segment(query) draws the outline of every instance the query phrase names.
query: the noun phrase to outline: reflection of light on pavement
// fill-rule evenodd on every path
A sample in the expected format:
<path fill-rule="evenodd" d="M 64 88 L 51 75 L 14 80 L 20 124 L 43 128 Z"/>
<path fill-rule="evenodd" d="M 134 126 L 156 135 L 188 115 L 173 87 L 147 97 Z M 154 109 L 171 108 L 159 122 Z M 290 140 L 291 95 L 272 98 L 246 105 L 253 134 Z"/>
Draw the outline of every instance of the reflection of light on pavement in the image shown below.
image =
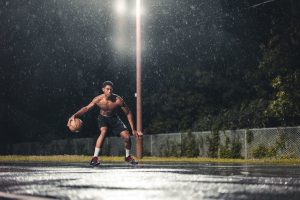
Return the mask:
<path fill-rule="evenodd" d="M 160 199 L 168 200 L 179 199 L 266 199 L 270 199 L 274 200 L 278 194 L 278 199 L 292 199 L 287 197 L 295 197 L 300 195 L 300 177 L 296 175 L 299 174 L 300 170 L 297 166 L 283 169 L 284 167 L 273 168 L 274 170 L 270 176 L 270 167 L 254 166 L 247 166 L 250 176 L 244 176 L 242 172 L 246 171 L 244 166 L 202 165 L 191 165 L 193 164 L 182 165 L 174 163 L 173 165 L 165 164 L 141 165 L 139 169 L 121 164 L 103 164 L 97 168 L 91 168 L 83 164 L 76 166 L 56 166 L 48 167 L 42 166 L 38 167 L 32 166 L 0 166 L 0 184 L 1 192 L 25 195 L 33 195 L 41 197 L 55 197 L 59 199 L 147 199 L 155 200 Z"/>

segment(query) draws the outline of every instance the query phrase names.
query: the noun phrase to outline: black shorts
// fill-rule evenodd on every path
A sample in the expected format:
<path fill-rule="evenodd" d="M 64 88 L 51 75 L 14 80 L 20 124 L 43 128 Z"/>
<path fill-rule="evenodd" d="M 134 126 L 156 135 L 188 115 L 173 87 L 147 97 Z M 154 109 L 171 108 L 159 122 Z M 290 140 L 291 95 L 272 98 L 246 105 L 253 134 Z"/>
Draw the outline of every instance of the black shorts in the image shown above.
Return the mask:
<path fill-rule="evenodd" d="M 117 115 L 111 116 L 105 116 L 99 115 L 98 118 L 98 125 L 100 130 L 103 127 L 107 127 L 108 134 L 112 136 L 120 136 L 120 133 L 123 131 L 128 131 L 127 127 L 126 126 Z"/>

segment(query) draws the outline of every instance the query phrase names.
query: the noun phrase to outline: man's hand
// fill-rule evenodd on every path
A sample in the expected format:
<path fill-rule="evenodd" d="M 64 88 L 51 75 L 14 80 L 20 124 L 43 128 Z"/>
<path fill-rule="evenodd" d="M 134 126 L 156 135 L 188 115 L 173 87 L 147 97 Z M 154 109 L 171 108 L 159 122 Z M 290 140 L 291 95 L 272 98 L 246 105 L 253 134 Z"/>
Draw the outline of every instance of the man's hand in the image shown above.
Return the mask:
<path fill-rule="evenodd" d="M 142 135 L 144 134 L 140 131 L 133 130 L 133 132 L 132 130 L 133 134 L 136 138 L 144 136 Z"/>
<path fill-rule="evenodd" d="M 137 137 L 137 131 L 136 130 L 132 130 L 132 133 L 134 137 Z"/>
<path fill-rule="evenodd" d="M 67 125 L 69 128 L 71 121 L 75 120 L 75 115 L 73 115 L 68 119 Z"/>

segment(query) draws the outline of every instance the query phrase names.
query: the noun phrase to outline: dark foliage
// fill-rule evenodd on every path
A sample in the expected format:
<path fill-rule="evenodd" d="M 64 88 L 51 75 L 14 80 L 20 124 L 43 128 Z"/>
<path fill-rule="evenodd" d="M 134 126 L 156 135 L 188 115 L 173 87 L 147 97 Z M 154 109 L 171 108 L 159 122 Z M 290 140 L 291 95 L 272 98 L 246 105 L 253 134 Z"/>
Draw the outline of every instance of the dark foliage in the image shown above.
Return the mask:
<path fill-rule="evenodd" d="M 299 0 L 277 0 L 257 6 L 261 1 L 251 0 L 181 1 L 177 0 L 161 1 L 144 1 L 146 11 L 143 32 L 144 47 L 143 58 L 143 126 L 146 134 L 151 134 L 171 132 L 211 130 L 217 128 L 218 130 L 274 126 L 288 126 L 299 125 L 300 117 L 300 70 L 299 61 L 300 29 Z M 0 125 L 1 132 L 0 141 L 10 143 L 25 141 L 47 141 L 58 138 L 81 137 L 90 137 L 99 133 L 96 123 L 97 108 L 83 117 L 84 130 L 78 135 L 71 134 L 66 127 L 66 120 L 81 107 L 89 103 L 100 91 L 102 81 L 109 80 L 115 82 L 115 92 L 124 98 L 135 115 L 135 61 L 134 54 L 125 56 L 119 54 L 113 47 L 115 40 L 113 33 L 116 15 L 112 14 L 112 1 L 49 0 L 35 1 L 0 1 L 0 40 L 1 44 L 0 63 Z M 128 16 L 126 28 L 134 30 L 134 23 Z M 134 31 L 127 33 L 128 41 L 134 41 Z M 210 142 L 217 142 L 217 136 L 213 135 Z M 125 52 L 134 52 L 134 45 Z M 216 150 L 211 148 L 212 156 L 216 156 Z"/>

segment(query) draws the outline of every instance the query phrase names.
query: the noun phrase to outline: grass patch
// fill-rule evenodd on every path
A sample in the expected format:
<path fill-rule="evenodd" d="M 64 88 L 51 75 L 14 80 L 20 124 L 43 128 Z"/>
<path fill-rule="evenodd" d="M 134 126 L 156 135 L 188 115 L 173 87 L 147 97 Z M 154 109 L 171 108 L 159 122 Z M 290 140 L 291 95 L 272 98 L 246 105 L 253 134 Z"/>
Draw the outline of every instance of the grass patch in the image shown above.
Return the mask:
<path fill-rule="evenodd" d="M 198 158 L 178 157 L 145 157 L 140 161 L 145 163 L 150 162 L 177 162 L 196 163 L 226 163 L 231 164 L 229 163 L 244 164 L 287 164 L 292 165 L 297 164 L 295 165 L 300 165 L 300 159 L 245 159 L 238 159 L 218 158 Z"/>
<path fill-rule="evenodd" d="M 91 158 L 91 156 L 75 155 L 61 155 L 41 156 L 34 156 L 14 155 L 8 155 L 6 156 L 0 156 L 0 162 L 54 162 L 52 163 L 59 162 L 64 162 L 68 163 L 77 162 L 90 162 Z M 122 157 L 109 157 L 105 156 L 107 157 L 101 157 L 101 160 L 107 162 L 122 162 L 124 158 Z"/>
<path fill-rule="evenodd" d="M 300 165 L 300 159 L 246 159 L 248 160 L 242 159 L 228 159 L 224 158 L 220 159 L 216 158 L 199 158 L 177 157 L 145 157 L 139 160 L 140 163 L 153 163 L 158 162 L 169 163 L 174 162 L 181 163 L 179 162 L 190 163 L 234 163 L 247 164 L 245 163 L 252 164 L 277 164 Z M 6 156 L 0 156 L 0 162 L 4 163 L 7 162 L 48 162 L 57 163 L 61 162 L 72 163 L 89 162 L 92 156 L 74 155 L 64 155 L 42 156 L 35 156 L 13 155 L 8 155 Z M 119 157 L 101 156 L 100 159 L 104 162 L 123 162 L 125 157 Z"/>

